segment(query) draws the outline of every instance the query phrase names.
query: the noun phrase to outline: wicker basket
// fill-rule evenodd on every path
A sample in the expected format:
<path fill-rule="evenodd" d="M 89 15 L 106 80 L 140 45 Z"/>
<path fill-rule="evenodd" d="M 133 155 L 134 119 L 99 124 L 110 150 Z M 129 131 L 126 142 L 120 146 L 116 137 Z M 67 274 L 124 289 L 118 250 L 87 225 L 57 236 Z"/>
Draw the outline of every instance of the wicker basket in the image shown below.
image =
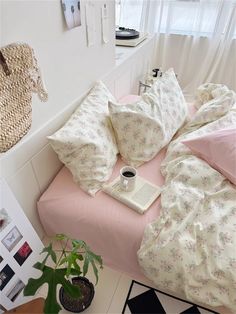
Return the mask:
<path fill-rule="evenodd" d="M 28 44 L 11 44 L 0 49 L 0 118 L 0 153 L 5 152 L 13 146 L 27 133 L 31 126 L 32 118 L 32 111 L 31 104 L 33 92 L 38 94 L 40 101 L 47 101 L 47 93 L 43 85 L 40 73 L 34 53 L 33 49 Z"/>

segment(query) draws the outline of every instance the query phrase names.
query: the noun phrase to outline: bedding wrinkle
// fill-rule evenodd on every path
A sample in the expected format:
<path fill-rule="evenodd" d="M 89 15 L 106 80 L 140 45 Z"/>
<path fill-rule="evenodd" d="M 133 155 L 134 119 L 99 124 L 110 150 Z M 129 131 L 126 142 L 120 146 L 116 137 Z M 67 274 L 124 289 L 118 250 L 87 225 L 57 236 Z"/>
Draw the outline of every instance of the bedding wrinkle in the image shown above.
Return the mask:
<path fill-rule="evenodd" d="M 183 127 L 178 136 L 168 147 L 167 154 L 161 165 L 161 170 L 165 178 L 165 183 L 161 198 L 162 211 L 160 217 L 145 228 L 144 235 L 138 254 L 139 263 L 148 278 L 161 290 L 167 289 L 172 292 L 179 291 L 180 286 L 183 290 L 183 296 L 194 303 L 203 304 L 207 307 L 216 308 L 224 308 L 224 313 L 236 313 L 236 196 L 236 187 L 220 173 L 211 167 L 208 163 L 197 157 L 182 143 L 183 140 L 193 139 L 197 136 L 207 134 L 213 131 L 231 127 L 236 124 L 235 99 L 235 94 L 224 88 L 224 93 L 216 93 L 209 102 L 204 104 L 191 120 Z M 164 267 L 165 262 L 169 267 Z"/>
<path fill-rule="evenodd" d="M 58 155 L 60 160 L 66 165 L 73 175 L 74 181 L 85 191 L 92 196 L 102 188 L 102 184 L 106 182 L 110 177 L 117 159 L 118 150 L 115 137 L 110 120 L 108 116 L 108 100 L 116 101 L 102 82 L 97 82 L 77 108 L 68 121 L 58 130 L 48 138 L 51 145 L 54 150 Z"/>
<path fill-rule="evenodd" d="M 109 101 L 109 109 L 111 121 L 114 129 L 120 154 L 125 162 L 132 166 L 137 167 L 149 161 L 155 157 L 163 147 L 169 143 L 177 131 L 181 128 L 185 121 L 188 113 L 188 108 L 182 92 L 172 68 L 165 72 L 161 78 L 157 80 L 147 92 L 143 94 L 138 102 L 127 104 L 119 104 Z"/>

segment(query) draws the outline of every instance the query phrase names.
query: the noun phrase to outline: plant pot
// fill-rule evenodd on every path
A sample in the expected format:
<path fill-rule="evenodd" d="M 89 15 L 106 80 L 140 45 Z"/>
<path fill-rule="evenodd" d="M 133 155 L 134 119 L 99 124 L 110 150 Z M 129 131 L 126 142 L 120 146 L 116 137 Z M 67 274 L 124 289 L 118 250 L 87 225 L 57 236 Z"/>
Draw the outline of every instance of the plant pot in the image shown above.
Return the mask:
<path fill-rule="evenodd" d="M 79 277 L 76 277 L 72 278 L 72 283 L 79 286 L 81 290 L 82 295 L 81 297 L 76 299 L 69 296 L 65 291 L 63 287 L 60 288 L 59 293 L 59 299 L 63 307 L 67 310 L 72 312 L 79 313 L 83 311 L 90 306 L 94 296 L 94 287 L 93 285 L 87 278 L 78 276 Z"/>

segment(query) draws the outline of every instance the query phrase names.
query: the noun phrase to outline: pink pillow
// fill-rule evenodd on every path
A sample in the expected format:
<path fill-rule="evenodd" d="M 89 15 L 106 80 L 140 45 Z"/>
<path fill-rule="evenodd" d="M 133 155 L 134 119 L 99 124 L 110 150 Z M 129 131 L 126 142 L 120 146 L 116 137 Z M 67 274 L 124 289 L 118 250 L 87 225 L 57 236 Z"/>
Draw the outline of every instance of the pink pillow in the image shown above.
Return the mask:
<path fill-rule="evenodd" d="M 213 132 L 207 135 L 201 136 L 193 139 L 187 140 L 182 141 L 185 145 L 191 149 L 191 151 L 201 158 L 208 162 L 211 166 L 220 172 L 234 184 L 236 185 L 236 128 L 233 127 L 229 129 L 224 129 Z"/>
<path fill-rule="evenodd" d="M 139 95 L 135 95 L 132 94 L 128 95 L 127 95 L 123 97 L 120 100 L 119 98 L 119 103 L 124 104 L 128 104 L 135 103 L 135 102 L 140 100 L 141 97 Z"/>

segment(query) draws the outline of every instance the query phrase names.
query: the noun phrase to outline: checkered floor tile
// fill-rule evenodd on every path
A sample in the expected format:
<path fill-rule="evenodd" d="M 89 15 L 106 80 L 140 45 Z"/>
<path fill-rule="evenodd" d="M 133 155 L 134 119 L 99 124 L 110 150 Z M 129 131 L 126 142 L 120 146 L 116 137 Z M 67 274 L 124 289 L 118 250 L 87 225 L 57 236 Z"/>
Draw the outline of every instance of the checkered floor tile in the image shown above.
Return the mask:
<path fill-rule="evenodd" d="M 217 314 L 218 313 L 197 305 L 188 302 L 172 296 L 147 286 L 135 281 L 132 281 L 130 288 L 122 314 L 134 314 L 143 313 L 147 314 L 151 313 L 160 314 L 208 314 L 213 313 Z"/>

